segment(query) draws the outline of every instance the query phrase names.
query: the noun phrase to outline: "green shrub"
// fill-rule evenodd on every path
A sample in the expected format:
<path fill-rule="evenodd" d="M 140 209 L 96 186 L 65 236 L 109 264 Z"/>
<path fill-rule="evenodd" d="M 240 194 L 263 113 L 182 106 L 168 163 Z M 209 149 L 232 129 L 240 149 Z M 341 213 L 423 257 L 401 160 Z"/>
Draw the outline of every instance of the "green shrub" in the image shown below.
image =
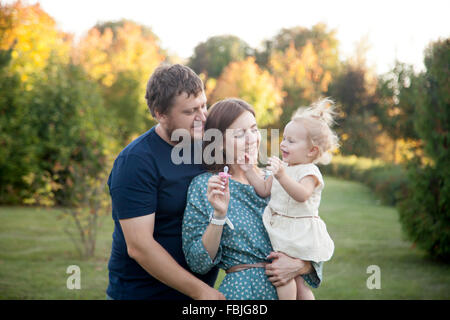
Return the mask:
<path fill-rule="evenodd" d="M 410 191 L 407 198 L 399 204 L 399 209 L 400 221 L 404 231 L 412 241 L 431 254 L 431 256 L 450 262 L 450 212 L 448 207 L 450 191 L 449 174 L 444 175 L 442 171 L 438 167 L 434 167 L 429 165 L 422 167 L 417 163 L 410 165 L 409 175 L 410 181 Z"/>
<path fill-rule="evenodd" d="M 428 49 L 425 55 L 425 61 L 426 71 L 423 75 L 422 91 L 416 105 L 415 128 L 422 141 L 423 149 L 416 158 L 412 160 L 409 166 L 409 176 L 410 184 L 408 196 L 401 202 L 399 211 L 403 228 L 411 240 L 426 250 L 434 257 L 450 262 L 450 126 L 450 93 L 449 86 L 450 64 L 450 38 L 432 44 Z"/>
<path fill-rule="evenodd" d="M 380 199 L 384 203 L 388 205 L 396 205 L 399 201 L 405 197 L 407 190 L 407 175 L 405 170 L 399 165 L 386 163 L 378 159 L 372 159 L 353 156 L 335 156 L 330 164 L 325 166 L 321 166 L 322 173 L 327 174 L 349 180 L 357 181 L 367 185 Z"/>

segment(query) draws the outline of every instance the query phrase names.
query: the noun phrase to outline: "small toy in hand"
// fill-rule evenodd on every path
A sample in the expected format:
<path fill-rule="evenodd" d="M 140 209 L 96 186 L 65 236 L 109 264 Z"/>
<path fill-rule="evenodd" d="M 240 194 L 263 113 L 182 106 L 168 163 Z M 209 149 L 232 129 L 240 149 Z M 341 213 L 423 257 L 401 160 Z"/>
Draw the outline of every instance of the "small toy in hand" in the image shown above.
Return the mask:
<path fill-rule="evenodd" d="M 225 178 L 227 179 L 232 176 L 229 173 L 228 175 L 228 171 L 229 169 L 227 165 L 226 167 L 225 165 L 224 170 L 223 172 L 219 172 L 219 176 L 222 178 Z"/>

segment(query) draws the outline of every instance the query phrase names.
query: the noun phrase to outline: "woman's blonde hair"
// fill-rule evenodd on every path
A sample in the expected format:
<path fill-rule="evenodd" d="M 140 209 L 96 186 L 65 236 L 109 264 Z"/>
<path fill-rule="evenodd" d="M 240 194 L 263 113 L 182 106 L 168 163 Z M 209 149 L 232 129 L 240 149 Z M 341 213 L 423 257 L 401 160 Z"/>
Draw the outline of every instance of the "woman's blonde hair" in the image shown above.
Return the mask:
<path fill-rule="evenodd" d="M 324 98 L 314 103 L 309 107 L 301 107 L 296 111 L 291 120 L 294 121 L 301 121 L 307 130 L 310 139 L 313 146 L 317 146 L 319 151 L 318 156 L 314 159 L 313 163 L 327 164 L 331 162 L 332 156 L 332 151 L 339 147 L 338 137 L 331 127 L 335 122 L 334 119 L 336 115 L 334 102 L 328 98 Z"/>

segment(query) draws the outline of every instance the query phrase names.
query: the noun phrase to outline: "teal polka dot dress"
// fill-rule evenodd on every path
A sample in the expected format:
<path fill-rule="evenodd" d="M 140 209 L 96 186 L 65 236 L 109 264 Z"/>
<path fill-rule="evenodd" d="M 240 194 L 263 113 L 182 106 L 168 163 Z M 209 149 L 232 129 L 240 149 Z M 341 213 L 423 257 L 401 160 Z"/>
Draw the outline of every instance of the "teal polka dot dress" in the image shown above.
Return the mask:
<path fill-rule="evenodd" d="M 205 248 L 201 239 L 209 223 L 210 217 L 214 211 L 207 198 L 207 183 L 212 174 L 208 172 L 195 177 L 190 184 L 187 197 L 187 204 L 184 215 L 182 227 L 183 250 L 188 264 L 192 271 L 202 274 L 207 273 L 212 267 L 217 266 L 225 270 L 235 265 L 242 264 L 250 264 L 262 262 L 270 262 L 266 258 L 272 250 L 269 238 L 262 221 L 262 215 L 269 200 L 259 197 L 252 186 L 240 183 L 232 179 L 229 180 L 230 194 L 230 201 L 227 215 L 234 226 L 234 230 L 225 225 L 216 257 L 212 260 Z M 278 298 L 275 288 L 268 279 L 264 268 L 253 268 L 226 275 L 218 290 L 229 300 L 272 300 Z M 318 264 L 313 263 L 316 272 L 304 277 L 311 286 L 316 287 L 320 284 L 321 278 L 322 263 Z"/>

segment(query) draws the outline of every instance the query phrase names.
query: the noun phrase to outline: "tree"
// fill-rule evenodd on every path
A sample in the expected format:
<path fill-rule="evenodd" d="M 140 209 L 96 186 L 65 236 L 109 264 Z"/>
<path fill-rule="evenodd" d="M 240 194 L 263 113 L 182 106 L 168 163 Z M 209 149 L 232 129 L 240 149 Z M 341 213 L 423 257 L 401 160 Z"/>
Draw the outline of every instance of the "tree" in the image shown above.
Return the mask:
<path fill-rule="evenodd" d="M 375 92 L 376 83 L 372 82 L 368 71 L 365 65 L 357 64 L 354 62 L 362 59 L 352 59 L 343 64 L 339 73 L 334 79 L 330 85 L 329 94 L 338 104 L 340 111 L 339 115 L 336 120 L 338 125 L 336 129 L 341 141 L 340 152 L 345 155 L 354 155 L 373 158 L 377 156 L 377 151 L 376 138 L 379 134 L 378 123 L 374 113 L 377 103 Z"/>
<path fill-rule="evenodd" d="M 90 176 L 95 177 L 106 165 L 106 157 L 108 153 L 108 147 L 112 142 L 110 125 L 111 121 L 103 102 L 98 85 L 90 80 L 81 68 L 73 64 L 61 65 L 52 62 L 44 71 L 46 81 L 37 82 L 26 106 L 26 120 L 23 125 L 33 130 L 29 144 L 30 153 L 34 159 L 34 167 L 25 178 L 30 187 L 24 195 L 27 203 L 71 205 L 73 180 L 69 168 L 75 163 L 91 167 Z M 43 199 L 44 203 L 37 199 Z"/>
<path fill-rule="evenodd" d="M 318 99 L 328 90 L 328 86 L 331 80 L 331 73 L 320 66 L 319 57 L 313 46 L 312 42 L 308 41 L 302 48 L 296 49 L 293 41 L 285 51 L 277 51 L 273 52 L 270 58 L 269 65 L 273 75 L 282 81 L 283 85 L 283 89 L 287 94 L 283 107 L 283 113 L 281 119 L 282 125 L 285 125 L 290 119 L 294 111 L 301 106 L 305 106 Z"/>
<path fill-rule="evenodd" d="M 165 58 L 165 52 L 160 48 L 158 39 L 149 28 L 127 20 L 123 20 L 115 22 L 106 22 L 93 27 L 80 42 L 75 54 L 76 61 L 83 66 L 88 75 L 101 85 L 103 98 L 110 112 L 118 122 L 114 127 L 118 129 L 114 134 L 121 143 L 127 143 L 134 134 L 139 134 L 154 123 L 149 112 L 144 98 L 147 81 L 154 70 Z"/>
<path fill-rule="evenodd" d="M 306 46 L 309 42 L 312 46 L 318 57 L 319 64 L 324 70 L 329 71 L 333 74 L 337 69 L 339 65 L 339 57 L 338 52 L 339 42 L 336 36 L 336 30 L 328 30 L 326 24 L 322 23 L 318 23 L 310 29 L 299 26 L 291 28 L 284 28 L 272 39 L 264 41 L 264 49 L 256 52 L 256 62 L 262 67 L 268 67 L 269 65 L 271 55 L 277 51 L 285 52 L 292 45 L 298 50 Z"/>
<path fill-rule="evenodd" d="M 224 35 L 220 36 L 214 36 L 199 44 L 195 47 L 193 56 L 189 60 L 188 64 L 193 70 L 199 74 L 203 73 L 208 78 L 218 78 L 221 74 L 224 68 L 232 62 L 235 61 L 241 61 L 253 54 L 252 50 L 248 44 L 236 36 L 230 35 Z"/>
<path fill-rule="evenodd" d="M 10 67 L 12 48 L 8 50 L 0 50 L 0 146 L 1 150 L 0 155 L 0 203 L 20 203 L 20 191 L 27 186 L 21 177 L 28 173 L 30 162 L 33 163 L 33 156 L 29 151 L 30 144 L 29 142 L 32 136 L 32 129 L 26 122 L 27 113 L 22 106 L 26 105 L 25 95 L 23 92 L 23 85 L 20 79 L 20 75 L 12 71 Z"/>
<path fill-rule="evenodd" d="M 0 112 L 2 116 L 0 122 L 0 142 L 2 149 L 0 160 L 0 202 L 5 203 L 19 203 L 30 194 L 32 187 L 29 182 L 32 175 L 46 180 L 46 175 L 40 171 L 40 159 L 36 151 L 40 142 L 37 138 L 38 134 L 36 125 L 33 121 L 33 115 L 43 110 L 33 110 L 31 102 L 46 99 L 38 95 L 36 88 L 47 82 L 45 71 L 50 64 L 59 65 L 67 62 L 69 58 L 68 54 L 70 46 L 67 35 L 57 30 L 55 22 L 51 17 L 40 8 L 39 4 L 28 6 L 19 1 L 9 5 L 0 4 Z M 38 193 L 45 193 L 42 183 L 34 190 Z M 43 105 L 44 110 L 49 106 Z"/>
<path fill-rule="evenodd" d="M 393 151 L 393 162 L 397 162 L 398 140 L 414 139 L 418 138 L 414 128 L 415 109 L 418 99 L 417 94 L 419 89 L 418 84 L 419 80 L 415 74 L 412 66 L 397 61 L 392 71 L 380 77 L 378 82 L 376 95 L 378 99 L 375 113 L 382 128 L 394 142 Z"/>
<path fill-rule="evenodd" d="M 433 256 L 448 262 L 450 258 L 450 86 L 450 38 L 433 43 L 426 49 L 424 62 L 427 69 L 421 78 L 422 79 L 420 95 L 416 105 L 415 129 L 422 142 L 423 154 L 417 153 L 415 158 L 409 163 L 409 194 L 401 204 L 399 209 L 400 219 L 403 229 L 410 239 Z"/>
<path fill-rule="evenodd" d="M 237 97 L 242 99 L 251 104 L 255 109 L 257 124 L 262 127 L 267 126 L 277 121 L 281 111 L 281 106 L 283 99 L 283 93 L 281 89 L 281 84 L 265 70 L 261 70 L 255 62 L 254 57 L 248 57 L 246 60 L 238 62 L 231 62 L 224 70 L 217 82 L 216 86 L 208 100 L 212 103 L 228 97 Z"/>
<path fill-rule="evenodd" d="M 256 61 L 261 68 L 267 69 L 278 79 L 283 82 L 283 89 L 286 93 L 283 105 L 283 110 L 280 120 L 279 126 L 284 126 L 290 119 L 294 111 L 300 107 L 309 105 L 315 100 L 326 95 L 328 90 L 329 83 L 333 78 L 339 64 L 338 55 L 338 42 L 334 30 L 328 30 L 325 24 L 316 24 L 310 29 L 302 27 L 295 27 L 287 29 L 282 29 L 274 38 L 264 41 L 264 48 L 256 52 Z"/>
<path fill-rule="evenodd" d="M 26 91 L 32 90 L 33 79 L 34 75 L 40 73 L 46 66 L 51 56 L 53 60 L 57 59 L 63 62 L 67 62 L 69 56 L 71 37 L 57 29 L 55 20 L 43 11 L 38 3 L 34 5 L 24 5 L 20 0 L 10 5 L 6 5 L 0 4 L 0 50 L 7 50 L 12 48 L 10 69 L 20 75 L 21 82 L 27 81 Z"/>

